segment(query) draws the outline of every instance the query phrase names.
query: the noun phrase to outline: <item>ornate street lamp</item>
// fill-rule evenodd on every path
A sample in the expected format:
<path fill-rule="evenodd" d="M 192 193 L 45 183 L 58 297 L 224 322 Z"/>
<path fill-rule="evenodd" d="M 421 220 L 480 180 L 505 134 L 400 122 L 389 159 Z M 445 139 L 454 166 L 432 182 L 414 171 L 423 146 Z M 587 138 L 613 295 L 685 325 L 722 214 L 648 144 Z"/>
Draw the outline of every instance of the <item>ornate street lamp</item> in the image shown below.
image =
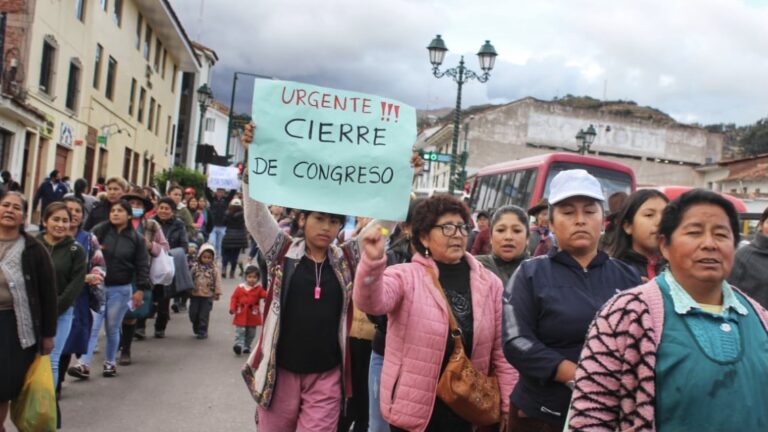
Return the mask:
<path fill-rule="evenodd" d="M 197 148 L 196 154 L 199 154 L 200 148 L 202 144 L 202 139 L 203 125 L 207 109 L 213 100 L 213 94 L 211 88 L 205 83 L 196 90 L 200 111 L 200 119 L 198 131 Z M 207 169 L 207 163 L 203 163 L 204 173 Z"/>
<path fill-rule="evenodd" d="M 455 187 L 464 180 L 456 177 L 456 172 L 458 157 L 458 146 L 461 115 L 461 96 L 463 84 L 472 79 L 485 83 L 490 77 L 490 72 L 494 66 L 497 52 L 487 39 L 477 53 L 480 67 L 483 72 L 481 76 L 465 67 L 464 59 L 462 55 L 458 67 L 447 69 L 441 72 L 439 68 L 448 50 L 441 36 L 437 35 L 428 46 L 429 58 L 433 68 L 433 74 L 437 79 L 449 75 L 457 84 L 457 95 L 453 126 L 452 155 L 450 166 L 449 194 L 453 194 Z M 461 159 L 462 165 L 466 165 L 466 155 L 462 155 Z"/>
<path fill-rule="evenodd" d="M 582 129 L 577 133 L 576 137 L 575 137 L 579 146 L 579 153 L 583 155 L 587 154 L 589 151 L 591 146 L 594 142 L 595 138 L 597 134 L 594 127 L 591 123 L 586 130 Z"/>

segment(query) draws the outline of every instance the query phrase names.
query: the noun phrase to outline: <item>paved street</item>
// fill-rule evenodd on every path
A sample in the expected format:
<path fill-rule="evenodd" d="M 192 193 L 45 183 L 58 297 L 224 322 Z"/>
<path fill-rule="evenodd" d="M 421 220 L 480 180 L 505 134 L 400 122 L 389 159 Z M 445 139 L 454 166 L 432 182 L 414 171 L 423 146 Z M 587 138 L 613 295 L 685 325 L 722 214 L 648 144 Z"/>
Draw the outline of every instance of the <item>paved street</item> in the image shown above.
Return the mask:
<path fill-rule="evenodd" d="M 63 431 L 98 432 L 141 430 L 146 431 L 238 431 L 254 430 L 253 414 L 256 407 L 239 374 L 246 357 L 236 357 L 232 350 L 234 331 L 227 309 L 230 296 L 238 280 L 225 279 L 224 284 L 224 295 L 214 306 L 211 316 L 211 325 L 208 340 L 195 340 L 187 314 L 172 314 L 165 339 L 153 339 L 153 321 L 149 321 L 147 326 L 149 337 L 143 341 L 135 341 L 132 350 L 133 365 L 118 367 L 118 378 L 102 378 L 100 372 L 100 365 L 103 358 L 104 339 L 99 340 L 100 353 L 95 355 L 92 376 L 88 381 L 75 381 L 67 376 L 61 402 L 63 414 Z M 5 426 L 11 431 L 15 431 L 9 420 Z"/>

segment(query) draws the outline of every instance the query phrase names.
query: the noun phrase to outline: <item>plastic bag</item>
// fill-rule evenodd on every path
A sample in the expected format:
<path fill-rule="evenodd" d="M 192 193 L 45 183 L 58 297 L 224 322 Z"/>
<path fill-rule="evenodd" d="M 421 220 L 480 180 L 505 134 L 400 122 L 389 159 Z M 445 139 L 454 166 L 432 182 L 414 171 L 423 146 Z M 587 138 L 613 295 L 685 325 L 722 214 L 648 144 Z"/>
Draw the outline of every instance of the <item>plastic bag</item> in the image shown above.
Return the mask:
<path fill-rule="evenodd" d="M 56 400 L 50 356 L 37 355 L 27 372 L 21 392 L 17 398 L 11 402 L 11 420 L 19 431 L 30 432 L 47 432 L 56 430 Z"/>
<path fill-rule="evenodd" d="M 150 280 L 153 285 L 170 285 L 173 281 L 175 273 L 175 269 L 173 259 L 165 250 L 161 250 L 160 254 L 152 259 L 150 270 Z"/>

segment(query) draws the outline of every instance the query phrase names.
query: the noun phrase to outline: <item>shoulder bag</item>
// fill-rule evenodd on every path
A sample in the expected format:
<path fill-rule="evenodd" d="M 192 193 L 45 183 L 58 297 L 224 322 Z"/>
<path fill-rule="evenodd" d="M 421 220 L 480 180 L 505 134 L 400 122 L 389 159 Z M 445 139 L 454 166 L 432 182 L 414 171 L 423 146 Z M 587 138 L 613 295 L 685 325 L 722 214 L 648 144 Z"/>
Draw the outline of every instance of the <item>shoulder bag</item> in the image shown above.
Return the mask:
<path fill-rule="evenodd" d="M 475 368 L 471 361 L 466 355 L 464 350 L 461 331 L 458 326 L 450 304 L 434 271 L 431 267 L 427 267 L 437 289 L 446 302 L 449 315 L 450 333 L 454 341 L 454 350 L 438 382 L 436 393 L 439 398 L 459 416 L 476 426 L 487 426 L 496 424 L 501 421 L 501 399 L 498 381 L 496 377 L 486 375 Z"/>

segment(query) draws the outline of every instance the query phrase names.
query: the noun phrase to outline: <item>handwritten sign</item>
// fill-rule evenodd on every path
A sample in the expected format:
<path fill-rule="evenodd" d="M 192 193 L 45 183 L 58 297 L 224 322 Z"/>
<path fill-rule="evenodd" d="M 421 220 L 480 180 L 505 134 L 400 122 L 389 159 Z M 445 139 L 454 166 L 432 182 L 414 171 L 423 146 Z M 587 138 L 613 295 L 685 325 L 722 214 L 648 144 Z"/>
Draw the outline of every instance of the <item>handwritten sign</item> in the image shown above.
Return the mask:
<path fill-rule="evenodd" d="M 413 173 L 410 163 L 411 149 L 416 137 L 416 114 L 414 108 L 386 98 L 286 81 L 256 80 L 254 89 L 253 118 L 257 128 L 249 152 L 249 193 L 252 198 L 267 203 L 296 208 L 348 215 L 372 217 L 388 220 L 404 220 L 406 216 Z"/>
<path fill-rule="evenodd" d="M 238 178 L 238 173 L 237 168 L 213 165 L 208 165 L 208 187 L 213 190 L 220 188 L 227 190 L 232 189 L 240 189 L 240 182 Z"/>

